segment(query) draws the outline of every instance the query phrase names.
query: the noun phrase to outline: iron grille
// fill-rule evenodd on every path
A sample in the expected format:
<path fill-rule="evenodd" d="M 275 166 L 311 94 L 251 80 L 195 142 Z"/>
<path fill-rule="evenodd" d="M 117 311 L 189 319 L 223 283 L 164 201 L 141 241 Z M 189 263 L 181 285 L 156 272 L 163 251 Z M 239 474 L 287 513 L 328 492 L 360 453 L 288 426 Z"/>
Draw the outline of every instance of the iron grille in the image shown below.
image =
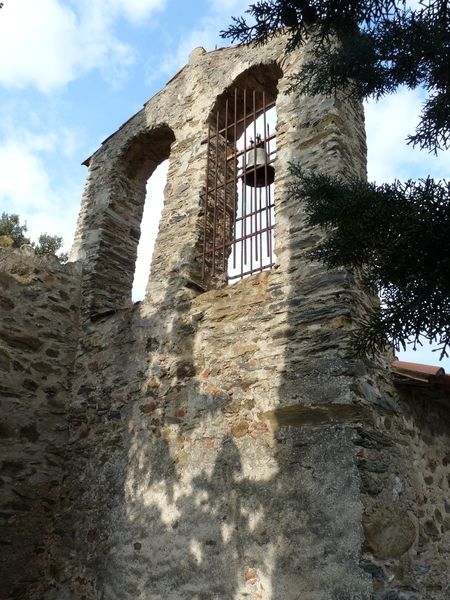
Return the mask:
<path fill-rule="evenodd" d="M 217 110 L 209 124 L 207 140 L 207 168 L 206 185 L 203 196 L 204 213 L 202 255 L 202 278 L 232 281 L 271 268 L 275 259 L 273 251 L 274 217 L 273 187 L 269 175 L 276 155 L 275 133 L 271 133 L 267 112 L 276 105 L 274 101 L 267 102 L 265 91 L 235 89 L 233 93 L 228 95 L 222 107 Z M 256 164 L 256 152 L 252 152 L 254 164 L 249 163 L 249 152 L 255 148 L 257 142 L 264 150 L 264 165 Z"/>

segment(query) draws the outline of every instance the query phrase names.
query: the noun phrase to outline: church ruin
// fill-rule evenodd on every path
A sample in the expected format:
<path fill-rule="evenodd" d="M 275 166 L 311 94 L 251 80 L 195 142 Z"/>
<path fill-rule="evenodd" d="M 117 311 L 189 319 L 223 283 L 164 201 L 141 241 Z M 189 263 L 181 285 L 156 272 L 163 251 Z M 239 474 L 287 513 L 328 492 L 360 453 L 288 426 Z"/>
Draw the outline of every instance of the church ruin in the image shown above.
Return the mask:
<path fill-rule="evenodd" d="M 300 162 L 305 169 L 343 176 L 366 177 L 366 151 L 363 110 L 359 103 L 332 97 L 301 97 L 287 93 L 290 75 L 296 72 L 308 48 L 286 54 L 284 38 L 275 38 L 262 47 L 237 46 L 206 52 L 199 47 L 190 54 L 189 63 L 86 161 L 89 171 L 69 265 L 31 255 L 26 251 L 0 250 L 0 363 L 3 418 L 0 430 L 2 539 L 0 597 L 10 600 L 443 600 L 449 597 L 450 514 L 449 379 L 438 370 L 416 374 L 398 366 L 394 377 L 387 357 L 371 359 L 355 355 L 350 338 L 355 323 L 373 302 L 350 271 L 329 271 L 306 256 L 324 233 L 307 225 L 301 203 L 289 196 L 289 162 Z M 166 158 L 169 164 L 164 207 L 144 301 L 132 304 L 131 292 L 147 179 Z M 259 145 L 266 157 L 261 165 L 247 155 Z M 276 111 L 276 128 L 267 127 L 266 114 L 272 106 Z"/>

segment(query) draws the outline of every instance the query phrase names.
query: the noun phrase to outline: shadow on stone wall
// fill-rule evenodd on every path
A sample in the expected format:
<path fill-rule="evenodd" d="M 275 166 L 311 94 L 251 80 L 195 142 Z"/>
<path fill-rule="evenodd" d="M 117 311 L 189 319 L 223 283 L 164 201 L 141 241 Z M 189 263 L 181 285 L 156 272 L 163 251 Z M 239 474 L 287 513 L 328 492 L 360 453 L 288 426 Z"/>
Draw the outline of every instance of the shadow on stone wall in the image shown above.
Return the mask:
<path fill-rule="evenodd" d="M 54 511 L 59 501 L 64 473 L 64 460 L 68 439 L 66 405 L 70 390 L 70 376 L 78 338 L 78 312 L 80 289 L 80 270 L 75 265 L 61 265 L 56 257 L 38 257 L 28 245 L 20 249 L 0 248 L 0 510 L 0 598 L 31 599 L 43 597 L 48 572 L 53 579 L 59 570 L 58 558 L 61 553 L 60 538 L 55 534 Z"/>
<path fill-rule="evenodd" d="M 179 276 L 168 282 L 166 297 L 144 321 L 140 317 L 138 304 L 134 315 L 124 312 L 96 324 L 87 335 L 79 360 L 78 408 L 74 411 L 74 458 L 71 502 L 79 508 L 73 512 L 78 558 L 69 585 L 77 599 L 232 599 L 242 597 L 295 600 L 303 596 L 314 600 L 366 600 L 366 586 L 356 565 L 360 544 L 360 516 L 351 429 L 345 424 L 361 417 L 330 410 L 330 396 L 312 398 L 306 390 L 313 387 L 312 363 L 322 350 L 308 353 L 311 343 L 298 321 L 300 297 L 308 293 L 304 281 L 283 283 L 279 270 L 197 297 Z M 301 371 L 298 359 L 301 349 L 310 378 Z M 303 405 L 322 401 L 321 414 Z M 284 303 L 281 323 L 275 316 L 279 302 Z"/>
<path fill-rule="evenodd" d="M 348 334 L 360 294 L 349 273 L 328 273 L 302 256 L 316 235 L 303 226 L 297 240 L 293 231 L 287 280 L 279 267 L 236 284 L 197 296 L 179 274 L 167 283 L 166 297 L 150 312 L 136 304 L 134 312 L 122 311 L 89 327 L 79 353 L 77 377 L 79 385 L 72 411 L 72 466 L 69 471 L 66 512 L 71 524 L 67 548 L 76 548 L 77 564 L 67 556 L 72 567 L 49 600 L 73 597 L 81 599 L 185 600 L 256 598 L 266 600 L 369 600 L 372 592 L 372 575 L 387 577 L 370 555 L 360 563 L 364 539 L 359 467 L 378 469 L 394 457 L 391 442 L 378 454 L 385 438 L 376 430 L 367 397 L 371 389 L 375 406 L 383 400 L 370 380 L 370 364 L 353 355 Z M 384 472 L 377 474 L 388 495 L 393 493 Z M 389 588 L 380 598 L 403 597 Z M 61 596 L 61 586 L 70 588 L 72 596 Z"/>

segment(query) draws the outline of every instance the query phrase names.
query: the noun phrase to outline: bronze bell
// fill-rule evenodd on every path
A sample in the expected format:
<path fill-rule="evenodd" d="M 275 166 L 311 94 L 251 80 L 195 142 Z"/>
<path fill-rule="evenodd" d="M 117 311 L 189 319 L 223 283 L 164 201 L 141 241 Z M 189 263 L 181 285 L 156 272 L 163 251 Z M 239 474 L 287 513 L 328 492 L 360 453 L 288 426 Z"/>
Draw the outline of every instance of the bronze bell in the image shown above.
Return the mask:
<path fill-rule="evenodd" d="M 269 164 L 264 142 L 261 140 L 261 136 L 257 134 L 256 143 L 251 140 L 251 149 L 247 152 L 246 166 L 244 176 L 245 185 L 252 187 L 262 187 L 270 185 L 274 182 L 275 174 L 275 170 L 273 166 Z"/>

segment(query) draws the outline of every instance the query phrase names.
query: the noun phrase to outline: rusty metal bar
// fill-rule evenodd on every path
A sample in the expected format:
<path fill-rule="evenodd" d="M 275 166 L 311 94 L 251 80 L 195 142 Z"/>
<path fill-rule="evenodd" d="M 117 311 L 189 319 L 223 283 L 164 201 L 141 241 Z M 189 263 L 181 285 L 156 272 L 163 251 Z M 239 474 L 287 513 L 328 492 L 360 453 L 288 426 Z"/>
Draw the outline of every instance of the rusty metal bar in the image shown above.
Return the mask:
<path fill-rule="evenodd" d="M 241 244 L 241 273 L 244 269 L 244 263 L 247 264 L 247 245 L 246 240 L 244 243 L 244 238 L 246 238 L 246 201 L 247 203 L 246 194 L 246 187 L 245 182 L 243 177 L 242 180 L 242 213 L 243 219 L 242 223 L 243 231 L 243 240 L 244 248 Z M 246 89 L 244 89 L 243 98 L 243 106 L 244 114 L 243 119 L 244 135 L 244 148 L 247 148 L 246 117 L 247 119 L 246 110 Z M 245 171 L 246 166 L 245 163 L 245 154 L 243 157 L 243 174 Z"/>
<path fill-rule="evenodd" d="M 267 143 L 267 157 L 270 157 L 269 150 L 269 128 L 267 122 L 266 115 L 266 111 L 264 110 L 263 115 L 263 124 L 265 136 L 265 146 Z M 268 190 L 266 185 L 266 226 L 268 226 L 270 219 L 269 214 L 270 210 L 268 207 L 270 203 L 270 189 Z M 267 251 L 267 257 L 270 257 L 270 246 L 269 237 L 272 235 L 268 231 L 266 235 Z M 267 184 L 268 171 L 267 166 L 267 161 L 266 159 L 265 170 L 265 180 Z M 265 91 L 263 91 L 263 110 L 266 106 L 265 99 Z"/>
<path fill-rule="evenodd" d="M 210 158 L 210 143 L 211 125 L 209 121 L 208 126 L 208 139 L 207 148 L 206 173 L 207 171 L 206 182 L 204 216 L 203 248 L 202 257 L 202 279 L 206 278 L 205 277 L 205 263 L 206 259 L 207 237 L 207 228 L 208 206 L 209 186 Z"/>
<path fill-rule="evenodd" d="M 254 216 L 255 214 L 255 212 L 250 212 L 252 213 L 247 214 L 247 217 Z M 236 221 L 240 221 L 242 218 L 243 217 L 238 217 L 237 216 Z M 261 210 L 261 212 L 263 212 L 265 211 L 265 207 L 264 206 Z M 270 204 L 270 207 L 274 207 L 274 204 Z M 258 210 L 258 214 L 260 212 L 259 208 Z"/>
<path fill-rule="evenodd" d="M 254 194 L 256 186 L 256 119 L 253 118 L 253 147 L 255 150 L 253 154 L 253 176 L 254 186 L 251 188 L 250 193 L 249 211 L 252 212 L 253 208 L 253 202 Z M 253 270 L 253 241 L 252 237 L 253 231 L 253 221 L 251 216 L 249 219 L 249 236 L 248 234 L 250 253 L 249 260 L 250 270 Z M 253 90 L 252 95 L 252 104 L 253 108 L 252 115 L 256 114 L 255 113 L 256 101 L 256 92 L 257 91 Z"/>
<path fill-rule="evenodd" d="M 267 256 L 269 259 L 272 255 L 272 235 L 271 231 L 272 227 L 271 220 L 272 222 L 272 214 L 270 209 L 267 216 L 268 220 L 267 222 L 267 226 L 270 230 L 270 232 L 268 228 L 267 236 L 268 248 L 267 252 Z M 272 205 L 271 198 L 271 191 L 269 186 L 267 197 L 267 203 Z M 267 145 L 267 152 L 270 157 L 270 140 L 268 140 Z M 267 136 L 269 136 L 269 124 L 266 124 L 267 130 Z"/>
<path fill-rule="evenodd" d="M 263 133 L 264 154 L 265 158 L 264 163 L 264 192 L 265 203 L 267 207 L 268 181 L 268 172 L 267 163 L 268 157 L 266 153 L 266 126 L 265 128 L 266 120 L 266 101 L 265 92 L 263 89 L 262 96 L 263 122 Z M 260 271 L 264 270 L 263 269 L 263 260 L 262 245 L 263 233 L 261 233 L 259 237 L 260 249 Z M 263 228 L 262 223 L 262 190 L 260 190 L 259 198 L 260 218 L 260 231 Z"/>
<path fill-rule="evenodd" d="M 254 138 L 255 142 L 254 165 L 254 180 L 255 186 L 253 191 L 254 203 L 255 214 L 254 219 L 254 229 L 256 232 L 258 228 L 257 223 L 257 190 L 256 181 L 257 177 L 256 172 L 256 141 L 257 137 L 256 118 L 253 120 L 254 126 Z M 256 90 L 253 90 L 253 113 L 256 114 Z M 258 242 L 256 237 L 255 242 L 255 261 L 258 262 Z M 251 268 L 253 268 L 253 264 L 251 262 Z"/>
<path fill-rule="evenodd" d="M 227 157 L 227 160 L 231 160 L 232 159 L 240 156 L 247 153 L 249 150 L 248 148 L 240 151 L 238 151 L 236 152 Z M 275 133 L 270 135 L 270 139 L 275 139 L 276 135 Z M 265 141 L 267 142 L 269 138 L 265 137 L 263 141 Z M 274 152 L 271 153 L 275 153 L 275 150 Z"/>
<path fill-rule="evenodd" d="M 242 172 L 242 167 L 239 167 L 239 169 L 237 169 L 241 171 L 241 173 L 237 175 L 237 179 L 242 179 L 242 178 L 246 171 Z M 267 161 L 267 166 L 275 161 L 275 157 L 274 159 L 270 160 Z M 230 179 L 226 182 L 228 186 L 230 184 L 233 182 L 233 179 Z M 223 186 L 223 184 L 219 184 L 219 182 L 217 188 L 219 191 Z M 248 151 L 250 149 L 247 149 L 247 153 Z M 274 154 L 274 152 L 271 153 Z"/>
<path fill-rule="evenodd" d="M 249 239 L 253 237 L 257 236 L 261 233 L 265 233 L 268 228 L 266 227 L 267 228 L 263 228 L 260 232 L 259 230 L 250 234 L 247 235 L 245 239 Z M 237 238 L 237 242 L 241 241 L 244 238 Z M 231 245 L 232 243 L 233 242 L 229 242 L 228 245 Z M 270 228 L 273 229 L 273 226 Z M 258 270 L 259 268 L 255 269 Z"/>
<path fill-rule="evenodd" d="M 240 278 L 241 279 L 246 276 L 249 275 L 259 272 L 259 271 L 260 270 L 256 269 L 252 271 L 249 271 L 251 270 L 246 271 L 241 274 L 237 275 L 232 275 L 228 277 L 229 282 L 231 280 Z M 265 269 L 266 269 L 270 268 L 276 264 L 274 260 L 273 262 L 268 263 L 265 267 Z"/>
<path fill-rule="evenodd" d="M 236 214 L 237 206 L 236 208 L 237 200 L 237 187 L 238 163 L 237 156 L 234 160 L 233 171 L 234 176 L 233 187 L 233 217 L 235 221 L 233 228 L 233 237 L 234 243 L 232 252 L 233 256 L 233 268 L 236 269 L 236 252 L 235 250 L 236 238 L 237 212 Z M 236 120 L 237 110 L 237 88 L 235 88 L 234 99 L 234 116 L 233 139 L 233 146 L 236 150 L 237 138 L 237 124 Z"/>
<path fill-rule="evenodd" d="M 259 218 L 260 220 L 259 229 L 260 233 L 262 229 L 263 228 L 262 221 L 262 211 L 263 213 L 262 204 L 262 189 L 260 189 L 259 192 Z M 260 271 L 264 270 L 263 269 L 263 255 L 262 248 L 263 244 L 262 239 L 263 239 L 263 235 L 261 232 L 259 236 L 259 247 L 260 267 Z M 267 186 L 266 184 L 265 193 L 265 198 L 267 195 Z M 266 179 L 266 183 L 267 185 L 267 181 Z"/>
<path fill-rule="evenodd" d="M 252 117 L 257 118 L 262 114 L 263 114 L 262 108 L 258 108 L 256 114 L 250 113 L 246 113 L 246 116 L 241 118 L 236 121 L 236 125 L 244 122 L 248 119 Z M 269 103 L 266 106 L 266 111 L 275 106 L 276 102 L 274 101 Z M 219 129 L 216 134 L 213 134 L 212 138 L 216 137 L 215 136 L 215 135 L 219 135 L 224 132 L 224 129 Z M 201 141 L 202 144 L 206 143 L 207 139 Z M 246 90 L 244 88 L 244 94 Z"/>
<path fill-rule="evenodd" d="M 228 99 L 227 97 L 225 107 L 225 134 L 224 145 L 225 143 L 224 152 L 224 180 L 223 217 L 222 244 L 222 265 L 224 274 L 226 270 L 226 259 L 225 255 L 227 231 L 226 225 L 227 205 L 227 168 L 228 164 L 227 157 L 228 135 Z"/>
<path fill-rule="evenodd" d="M 216 239 L 217 217 L 217 190 L 218 168 L 218 155 L 219 145 L 218 136 L 216 136 L 215 168 L 214 187 L 214 203 L 213 224 L 212 257 L 212 275 L 215 276 L 216 250 Z M 217 111 L 216 120 L 216 132 L 219 128 L 219 111 Z"/>

